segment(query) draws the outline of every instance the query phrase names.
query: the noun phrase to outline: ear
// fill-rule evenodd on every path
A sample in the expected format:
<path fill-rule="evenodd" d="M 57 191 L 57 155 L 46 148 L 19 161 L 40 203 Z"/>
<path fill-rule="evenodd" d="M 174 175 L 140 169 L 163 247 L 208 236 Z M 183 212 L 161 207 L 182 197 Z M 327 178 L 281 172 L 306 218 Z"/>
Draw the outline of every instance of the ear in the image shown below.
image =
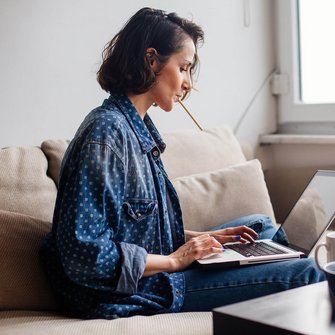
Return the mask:
<path fill-rule="evenodd" d="M 153 71 L 156 72 L 158 71 L 160 66 L 157 55 L 159 54 L 155 48 L 148 48 L 146 51 L 146 56 L 149 61 L 150 64 Z"/>

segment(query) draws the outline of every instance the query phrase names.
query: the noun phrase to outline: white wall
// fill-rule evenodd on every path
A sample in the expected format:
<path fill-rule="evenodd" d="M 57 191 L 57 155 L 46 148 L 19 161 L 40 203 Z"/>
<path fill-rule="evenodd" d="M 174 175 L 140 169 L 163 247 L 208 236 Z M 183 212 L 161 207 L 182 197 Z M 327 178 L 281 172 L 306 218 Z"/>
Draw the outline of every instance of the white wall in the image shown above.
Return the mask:
<path fill-rule="evenodd" d="M 144 6 L 148 6 L 177 12 L 181 16 L 192 18 L 203 27 L 205 34 L 205 43 L 199 52 L 201 60 L 200 76 L 197 85 L 199 92 L 195 92 L 185 103 L 204 127 L 210 127 L 227 124 L 235 128 L 246 111 L 246 115 L 237 132 L 238 137 L 257 143 L 259 133 L 273 131 L 276 126 L 275 102 L 269 89 L 269 83 L 265 80 L 275 66 L 274 45 L 273 2 L 269 0 L 204 0 L 162 1 L 127 0 L 121 1 L 105 0 L 0 0 L 0 147 L 12 145 L 38 145 L 46 138 L 71 138 L 85 115 L 92 109 L 100 104 L 107 94 L 101 90 L 95 79 L 95 74 L 99 66 L 103 47 L 135 11 Z M 180 107 L 176 106 L 172 113 L 166 113 L 158 108 L 152 108 L 150 113 L 161 133 L 196 127 Z"/>

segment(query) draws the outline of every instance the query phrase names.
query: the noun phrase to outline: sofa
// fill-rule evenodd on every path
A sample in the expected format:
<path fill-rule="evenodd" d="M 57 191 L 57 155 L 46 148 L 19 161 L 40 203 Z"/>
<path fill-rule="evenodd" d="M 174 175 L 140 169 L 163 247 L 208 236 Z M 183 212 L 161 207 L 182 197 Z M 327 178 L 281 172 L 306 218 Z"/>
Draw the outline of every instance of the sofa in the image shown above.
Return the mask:
<path fill-rule="evenodd" d="M 69 318 L 61 314 L 41 268 L 38 256 L 39 247 L 44 235 L 50 230 L 57 189 L 60 164 L 69 141 L 65 140 L 46 140 L 40 146 L 18 147 L 8 147 L 0 150 L 0 335 L 91 334 L 134 334 L 138 335 L 163 334 L 203 335 L 212 333 L 212 312 L 201 312 L 166 314 L 151 316 L 137 316 L 112 320 L 84 320 Z M 245 143 L 241 144 L 227 125 L 203 130 L 189 130 L 163 134 L 167 147 L 162 157 L 166 169 L 179 195 L 182 207 L 185 228 L 200 231 L 204 231 L 229 220 L 248 214 L 263 213 L 275 219 L 273 210 L 260 161 L 253 157 L 251 148 Z"/>

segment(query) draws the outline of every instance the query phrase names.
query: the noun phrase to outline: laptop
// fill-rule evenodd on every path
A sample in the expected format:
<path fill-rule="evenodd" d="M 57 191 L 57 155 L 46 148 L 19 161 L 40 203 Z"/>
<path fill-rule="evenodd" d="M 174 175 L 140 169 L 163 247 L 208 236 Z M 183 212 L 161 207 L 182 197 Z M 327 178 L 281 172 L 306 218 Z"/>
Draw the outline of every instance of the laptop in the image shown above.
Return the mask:
<path fill-rule="evenodd" d="M 272 239 L 255 240 L 255 243 L 249 243 L 243 244 L 239 242 L 224 244 L 224 251 L 220 254 L 210 255 L 196 261 L 200 266 L 207 267 L 231 267 L 301 258 L 307 257 L 311 255 L 313 249 L 324 233 L 334 220 L 335 216 L 335 171 L 329 170 L 318 170 L 312 177 L 297 201 L 282 224 L 280 225 Z"/>

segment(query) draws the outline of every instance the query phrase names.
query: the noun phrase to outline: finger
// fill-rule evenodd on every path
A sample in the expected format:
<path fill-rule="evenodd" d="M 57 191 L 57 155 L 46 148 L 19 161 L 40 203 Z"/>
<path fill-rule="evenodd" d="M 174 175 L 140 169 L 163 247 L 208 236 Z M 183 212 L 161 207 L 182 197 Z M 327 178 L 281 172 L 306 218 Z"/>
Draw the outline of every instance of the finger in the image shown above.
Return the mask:
<path fill-rule="evenodd" d="M 239 226 L 237 227 L 231 228 L 227 228 L 226 230 L 226 234 L 229 235 L 243 235 L 241 234 L 246 233 L 248 234 L 254 238 L 258 238 L 258 233 L 249 227 L 245 226 Z"/>
<path fill-rule="evenodd" d="M 242 235 L 242 239 L 246 240 L 244 241 L 250 241 L 248 242 L 254 243 L 255 241 L 252 236 L 251 237 L 248 233 L 244 232 Z"/>
<path fill-rule="evenodd" d="M 243 235 L 238 235 L 234 236 L 235 240 L 236 241 L 243 243 L 247 243 L 248 242 L 253 243 L 255 242 L 253 238 L 248 234 L 246 233 L 241 234 Z"/>
<path fill-rule="evenodd" d="M 250 236 L 254 238 L 258 238 L 258 233 L 254 230 L 249 227 L 245 226 L 242 226 L 242 234 L 245 233 L 246 233 Z"/>
<path fill-rule="evenodd" d="M 228 234 L 224 235 L 211 235 L 222 244 L 230 242 L 246 242 L 246 241 L 243 236 L 239 233 L 234 233 L 234 231 L 231 231 L 229 235 Z"/>
<path fill-rule="evenodd" d="M 223 236 L 221 237 L 222 243 L 222 244 L 230 242 L 240 242 L 244 243 L 248 241 L 241 236 L 242 235 L 230 235 L 228 236 Z"/>
<path fill-rule="evenodd" d="M 256 239 L 258 238 L 258 234 L 252 229 L 248 227 L 244 226 L 242 227 L 238 227 L 234 232 L 236 236 L 241 236 L 240 240 L 243 244 L 244 243 L 247 241 L 254 243 L 254 239 Z M 238 237 L 237 239 L 239 239 Z"/>
<path fill-rule="evenodd" d="M 240 227 L 232 228 L 227 228 L 224 230 L 224 234 L 226 235 L 230 235 L 231 236 L 235 235 L 236 228 L 237 229 L 242 227 L 241 225 Z"/>
<path fill-rule="evenodd" d="M 220 237 L 220 242 L 223 244 L 230 242 L 237 242 L 246 243 L 248 242 L 253 243 L 255 242 L 253 238 L 251 237 L 246 234 L 244 235 L 236 235 L 224 236 Z"/>
<path fill-rule="evenodd" d="M 241 235 L 238 235 L 232 234 L 230 235 L 212 235 L 218 242 L 222 244 L 230 242 L 235 242 L 240 240 Z M 240 237 L 237 237 L 238 236 Z"/>
<path fill-rule="evenodd" d="M 235 238 L 235 240 L 242 243 L 246 243 L 247 242 L 244 237 L 240 236 L 242 235 L 237 235 L 233 238 Z"/>

